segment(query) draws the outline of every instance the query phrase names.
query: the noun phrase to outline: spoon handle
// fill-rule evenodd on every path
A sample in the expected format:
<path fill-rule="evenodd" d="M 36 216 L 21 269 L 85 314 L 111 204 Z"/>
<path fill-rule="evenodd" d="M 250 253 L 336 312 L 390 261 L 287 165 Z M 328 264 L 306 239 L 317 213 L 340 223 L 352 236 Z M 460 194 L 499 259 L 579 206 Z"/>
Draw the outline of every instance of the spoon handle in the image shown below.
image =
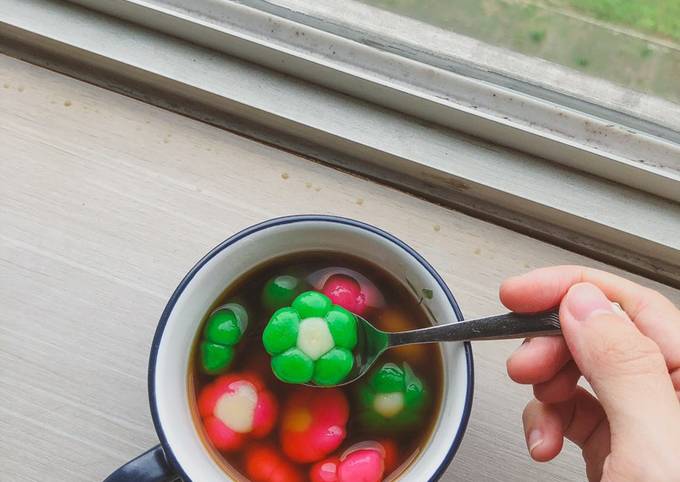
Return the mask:
<path fill-rule="evenodd" d="M 511 312 L 505 314 L 457 322 L 409 331 L 389 333 L 389 346 L 423 343 L 450 341 L 490 340 L 519 338 L 531 336 L 548 335 L 557 335 L 561 334 L 558 308 L 550 311 L 531 314 L 522 314 Z"/>

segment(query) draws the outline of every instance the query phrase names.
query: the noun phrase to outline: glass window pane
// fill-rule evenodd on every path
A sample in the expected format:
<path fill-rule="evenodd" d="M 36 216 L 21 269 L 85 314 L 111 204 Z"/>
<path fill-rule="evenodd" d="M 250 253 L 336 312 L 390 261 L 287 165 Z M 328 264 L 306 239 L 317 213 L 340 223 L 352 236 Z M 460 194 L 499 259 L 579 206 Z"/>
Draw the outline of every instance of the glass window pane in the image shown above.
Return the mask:
<path fill-rule="evenodd" d="M 635 90 L 663 97 L 674 102 L 680 102 L 680 0 L 551 0 L 545 1 L 475 0 L 360 0 L 366 4 L 378 7 L 498 46 L 510 49 L 527 55 L 540 57 Z"/>

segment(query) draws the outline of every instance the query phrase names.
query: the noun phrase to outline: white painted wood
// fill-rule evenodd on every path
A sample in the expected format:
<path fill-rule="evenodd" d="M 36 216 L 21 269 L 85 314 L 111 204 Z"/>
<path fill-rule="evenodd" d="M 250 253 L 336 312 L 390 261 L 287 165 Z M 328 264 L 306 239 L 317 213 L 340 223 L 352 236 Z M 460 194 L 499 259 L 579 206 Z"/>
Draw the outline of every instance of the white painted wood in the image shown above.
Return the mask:
<path fill-rule="evenodd" d="M 215 35 L 209 48 L 178 38 L 186 28 L 196 27 L 195 21 L 157 14 L 143 1 L 96 2 L 100 5 L 139 6 L 127 15 L 131 23 L 66 2 L 54 0 L 0 0 L 0 50 L 91 82 L 234 131 L 402 188 L 434 201 L 551 242 L 680 287 L 680 205 L 675 181 L 665 184 L 668 200 L 549 161 L 554 156 L 536 157 L 499 145 L 515 136 L 498 131 L 493 143 L 458 132 L 440 128 L 405 113 L 415 97 L 397 90 L 388 110 L 379 97 L 365 96 L 374 89 L 355 75 L 324 68 L 325 76 L 304 81 L 295 75 L 310 72 L 311 63 L 292 55 L 281 58 L 264 45 L 258 47 L 236 36 L 224 36 L 208 28 Z M 216 44 L 227 46 L 246 61 L 214 50 Z M 444 108 L 435 123 L 449 126 L 450 112 Z M 586 163 L 599 171 L 618 172 L 595 160 Z M 639 183 L 644 177 L 624 169 L 622 177 Z M 476 125 L 488 135 L 493 129 L 484 127 L 468 115 L 466 126 Z M 145 16 L 155 21 L 147 27 L 138 25 Z M 343 81 L 355 86 L 355 90 L 343 90 Z M 451 85 L 445 91 L 468 92 Z M 536 145 L 528 140 L 514 147 Z M 356 94 L 356 87 L 363 93 L 357 97 L 340 93 Z M 654 159 L 654 150 L 642 149 Z M 268 69 L 259 65 L 269 58 Z M 286 76 L 276 68 L 286 66 Z M 156 25 L 159 18 L 171 22 Z M 573 152 L 565 157 L 577 160 Z"/>
<path fill-rule="evenodd" d="M 488 141 L 570 166 L 586 172 L 674 200 L 678 200 L 680 137 L 672 128 L 660 128 L 664 112 L 677 110 L 677 105 L 659 98 L 641 94 L 546 61 L 512 52 L 357 2 L 281 0 L 276 5 L 258 0 L 235 3 L 221 0 L 159 0 L 104 2 L 100 0 L 70 0 L 83 5 L 184 39 L 330 88 Z M 451 63 L 442 70 L 441 57 L 450 58 L 457 52 L 464 57 L 471 54 L 471 45 L 488 53 L 477 52 L 476 60 L 491 56 L 504 62 L 506 75 L 503 79 L 495 78 L 496 84 L 512 78 L 522 78 L 523 82 L 515 81 L 512 89 L 489 82 L 480 82 L 479 75 L 461 75 Z M 652 124 L 639 112 L 634 117 L 605 109 L 616 93 L 617 99 L 623 97 L 635 97 L 639 105 L 649 98 L 656 107 Z M 554 103 L 555 91 L 577 76 L 582 90 L 574 97 L 581 98 L 593 91 L 604 90 L 612 97 L 598 100 L 595 116 L 590 102 L 573 105 L 574 92 Z M 560 72 L 559 82 L 544 85 L 550 88 L 540 96 L 520 94 L 555 70 Z M 440 62 L 422 61 L 428 45 L 436 49 Z M 448 37 L 447 49 L 440 42 L 428 43 L 435 34 L 439 39 Z M 531 64 L 531 82 L 526 81 L 526 70 L 519 70 Z M 648 135 L 655 130 L 664 131 L 662 136 Z M 678 126 L 678 115 L 668 116 Z M 489 64 L 482 69 L 488 76 Z"/>
<path fill-rule="evenodd" d="M 602 264 L 538 241 L 172 113 L 0 55 L 0 481 L 94 481 L 103 479 L 114 468 L 157 442 L 149 414 L 146 389 L 147 356 L 154 329 L 167 298 L 190 266 L 214 245 L 241 228 L 272 216 L 314 211 L 344 215 L 373 223 L 401 237 L 431 261 L 450 285 L 467 316 L 490 314 L 500 310 L 496 292 L 502 278 L 538 266 L 560 263 Z M 444 479 L 481 481 L 584 480 L 579 452 L 570 444 L 555 462 L 539 465 L 528 460 L 519 417 L 531 390 L 508 382 L 504 361 L 517 342 L 492 342 L 475 344 L 476 392 L 473 414 L 463 445 Z M 680 293 L 655 283 L 632 277 L 680 302 Z"/>

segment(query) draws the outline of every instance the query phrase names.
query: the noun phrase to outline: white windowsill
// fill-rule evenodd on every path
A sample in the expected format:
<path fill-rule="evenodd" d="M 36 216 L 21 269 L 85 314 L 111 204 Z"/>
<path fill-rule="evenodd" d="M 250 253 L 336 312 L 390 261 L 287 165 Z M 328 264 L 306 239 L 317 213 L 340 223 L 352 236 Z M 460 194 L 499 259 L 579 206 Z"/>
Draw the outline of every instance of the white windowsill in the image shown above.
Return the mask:
<path fill-rule="evenodd" d="M 680 284 L 680 208 L 679 204 L 493 143 L 482 140 L 294 78 L 176 38 L 68 4 L 44 0 L 0 0 L 0 35 L 9 41 L 4 43 L 14 54 L 192 116 L 265 140 L 395 185 L 462 210 L 672 284 Z"/>

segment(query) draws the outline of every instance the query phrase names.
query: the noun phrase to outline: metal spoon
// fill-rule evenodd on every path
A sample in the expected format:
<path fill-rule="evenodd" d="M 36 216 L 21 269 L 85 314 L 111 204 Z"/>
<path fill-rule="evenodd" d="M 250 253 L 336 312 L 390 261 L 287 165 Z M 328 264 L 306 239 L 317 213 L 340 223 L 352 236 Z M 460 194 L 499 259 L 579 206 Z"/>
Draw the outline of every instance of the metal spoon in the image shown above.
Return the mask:
<path fill-rule="evenodd" d="M 495 316 L 462 321 L 402 332 L 385 332 L 377 329 L 368 321 L 357 315 L 358 342 L 355 351 L 355 365 L 345 381 L 333 386 L 340 386 L 352 383 L 362 377 L 385 351 L 394 347 L 405 345 L 436 342 L 509 339 L 543 335 L 561 335 L 558 309 L 545 312 L 532 314 L 521 314 L 513 312 Z"/>

